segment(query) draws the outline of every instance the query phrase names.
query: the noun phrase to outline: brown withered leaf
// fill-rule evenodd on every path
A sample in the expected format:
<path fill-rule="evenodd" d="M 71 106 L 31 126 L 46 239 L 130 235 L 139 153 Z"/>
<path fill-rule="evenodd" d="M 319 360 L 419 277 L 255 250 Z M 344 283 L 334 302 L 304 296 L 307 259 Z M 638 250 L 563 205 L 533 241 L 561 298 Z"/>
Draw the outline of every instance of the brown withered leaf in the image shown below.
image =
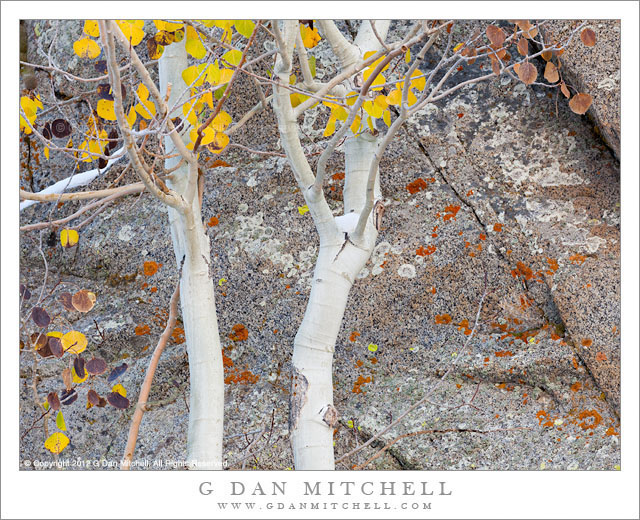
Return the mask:
<path fill-rule="evenodd" d="M 592 103 L 593 99 L 589 94 L 583 93 L 578 93 L 571 98 L 569 102 L 569 107 L 574 113 L 582 115 L 588 110 Z"/>
<path fill-rule="evenodd" d="M 37 350 L 38 355 L 39 355 L 44 358 L 52 357 L 53 355 L 48 341 L 43 347 Z M 62 350 L 62 347 L 60 343 L 60 347 Z"/>
<path fill-rule="evenodd" d="M 592 29 L 588 28 L 585 28 L 581 33 L 580 37 L 582 41 L 585 46 L 591 47 L 595 46 L 596 42 L 596 37 L 595 33 Z"/>
<path fill-rule="evenodd" d="M 498 61 L 494 56 L 495 55 L 491 55 L 491 65 L 493 73 L 497 75 L 500 75 L 501 70 L 500 65 Z"/>
<path fill-rule="evenodd" d="M 62 379 L 64 384 L 67 391 L 71 390 L 72 386 L 72 376 L 71 371 L 67 366 L 62 372 Z"/>
<path fill-rule="evenodd" d="M 73 307 L 72 302 L 72 295 L 67 292 L 66 292 L 59 294 L 58 299 L 65 309 L 69 311 L 74 311 L 77 310 Z"/>
<path fill-rule="evenodd" d="M 517 45 L 517 49 L 520 55 L 525 56 L 527 56 L 529 51 L 529 46 L 528 42 L 526 38 L 520 38 Z"/>
<path fill-rule="evenodd" d="M 52 410 L 57 411 L 59 410 L 61 405 L 60 400 L 57 394 L 57 393 L 52 391 L 48 394 L 47 399 L 49 405 Z"/>
<path fill-rule="evenodd" d="M 35 324 L 39 327 L 46 327 L 50 324 L 51 320 L 49 315 L 46 310 L 41 307 L 34 307 L 32 311 L 31 316 Z"/>
<path fill-rule="evenodd" d="M 550 50 L 544 50 L 541 54 L 542 58 L 546 61 L 550 61 L 551 60 L 553 56 L 553 52 Z"/>
<path fill-rule="evenodd" d="M 91 358 L 86 364 L 86 368 L 90 375 L 99 375 L 105 372 L 107 367 L 106 363 L 103 359 L 99 358 Z"/>
<path fill-rule="evenodd" d="M 107 396 L 108 403 L 115 407 L 119 409 L 125 409 L 129 407 L 130 403 L 129 399 L 128 399 L 117 392 L 110 392 Z"/>
<path fill-rule="evenodd" d="M 74 359 L 73 367 L 78 377 L 82 378 L 85 374 L 85 359 L 80 356 L 79 356 Z"/>
<path fill-rule="evenodd" d="M 81 312 L 86 313 L 92 309 L 96 301 L 96 297 L 94 293 L 87 290 L 80 290 L 73 295 L 72 300 L 72 304 L 75 309 Z"/>
<path fill-rule="evenodd" d="M 60 399 L 62 405 L 69 405 L 73 403 L 78 397 L 78 393 L 73 389 L 69 389 L 71 390 L 67 390 L 61 394 Z"/>
<path fill-rule="evenodd" d="M 44 334 L 40 333 L 33 333 L 31 336 L 31 343 L 36 350 L 39 350 L 46 346 L 48 342 L 49 337 Z"/>
<path fill-rule="evenodd" d="M 492 44 L 500 46 L 505 42 L 506 36 L 503 30 L 498 27 L 493 25 L 489 25 L 486 29 L 486 34 L 488 38 Z"/>
<path fill-rule="evenodd" d="M 164 30 L 158 32 L 153 38 L 158 45 L 164 46 L 169 45 L 175 41 L 175 38 L 173 33 Z"/>
<path fill-rule="evenodd" d="M 88 402 L 92 405 L 96 406 L 99 405 L 101 398 L 94 389 L 90 389 L 88 392 L 87 396 Z"/>
<path fill-rule="evenodd" d="M 60 338 L 56 337 L 49 337 L 48 346 L 49 350 L 53 356 L 57 358 L 61 358 L 64 353 L 64 349 Z M 42 349 L 46 348 L 48 347 L 45 347 Z"/>
<path fill-rule="evenodd" d="M 559 79 L 559 74 L 557 68 L 553 62 L 549 61 L 545 66 L 544 77 L 549 83 L 556 83 Z"/>
<path fill-rule="evenodd" d="M 570 96 L 570 92 L 564 81 L 562 81 L 561 84 L 561 91 L 566 98 L 569 98 Z"/>
<path fill-rule="evenodd" d="M 537 70 L 535 66 L 528 62 L 523 62 L 518 68 L 516 72 L 520 80 L 527 85 L 531 84 L 536 81 L 537 75 Z"/>
<path fill-rule="evenodd" d="M 153 60 L 159 59 L 162 55 L 164 51 L 164 46 L 158 43 L 158 42 L 155 38 L 147 39 L 147 47 L 149 58 Z"/>

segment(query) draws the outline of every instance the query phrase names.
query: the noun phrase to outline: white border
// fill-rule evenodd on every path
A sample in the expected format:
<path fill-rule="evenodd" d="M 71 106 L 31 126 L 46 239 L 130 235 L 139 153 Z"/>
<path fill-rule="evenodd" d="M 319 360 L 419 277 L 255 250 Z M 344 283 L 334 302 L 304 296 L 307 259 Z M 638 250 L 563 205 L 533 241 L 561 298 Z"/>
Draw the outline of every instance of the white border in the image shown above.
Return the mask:
<path fill-rule="evenodd" d="M 2 266 L 2 350 L 2 518 L 109 518 L 248 517 L 247 510 L 233 516 L 214 507 L 231 480 L 241 480 L 249 489 L 254 481 L 266 482 L 288 480 L 291 489 L 302 480 L 446 481 L 455 494 L 451 497 L 432 497 L 432 511 L 414 514 L 421 517 L 460 518 L 638 518 L 638 176 L 638 2 L 392 2 L 380 2 L 2 2 L 2 114 L 2 207 Z M 105 472 L 82 473 L 18 472 L 17 403 L 17 315 L 18 271 L 17 120 L 18 50 L 18 21 L 20 17 L 55 18 L 78 18 L 115 17 L 118 11 L 129 18 L 196 16 L 202 18 L 272 17 L 329 18 L 359 18 L 366 14 L 375 18 L 545 18 L 622 18 L 622 231 L 622 336 L 623 340 L 622 393 L 622 471 L 616 472 L 349 472 L 325 473 L 251 472 L 239 473 L 145 472 L 143 478 L 139 473 Z M 294 511 L 262 510 L 253 514 L 267 518 L 310 517 L 388 518 L 413 516 L 410 511 Z M 199 483 L 212 480 L 216 494 L 205 498 L 197 493 Z"/>

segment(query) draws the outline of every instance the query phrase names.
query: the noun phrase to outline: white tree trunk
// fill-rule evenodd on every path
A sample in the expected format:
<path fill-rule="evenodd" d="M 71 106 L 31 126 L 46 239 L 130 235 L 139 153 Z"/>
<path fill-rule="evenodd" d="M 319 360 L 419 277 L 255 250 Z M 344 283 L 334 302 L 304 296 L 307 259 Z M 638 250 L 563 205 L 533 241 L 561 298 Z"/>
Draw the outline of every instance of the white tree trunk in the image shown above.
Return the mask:
<path fill-rule="evenodd" d="M 320 251 L 316 264 L 311 292 L 303 321 L 294 340 L 293 367 L 289 427 L 296 470 L 335 470 L 333 442 L 333 432 L 338 420 L 338 412 L 333 405 L 333 355 L 351 287 L 357 275 L 371 256 L 378 233 L 370 216 L 361 241 L 354 243 L 344 235 L 344 224 L 328 231 L 316 221 L 320 234 Z M 345 145 L 344 215 L 359 215 L 365 205 L 370 167 L 377 151 L 378 139 L 367 132 L 356 138 L 351 134 Z M 365 21 L 355 45 L 348 49 L 340 49 L 346 40 L 337 39 L 331 42 L 334 52 L 343 58 L 343 68 L 351 63 L 356 49 L 359 56 L 369 50 L 379 50 L 380 44 Z M 381 198 L 377 171 L 373 197 Z M 296 161 L 291 151 L 291 143 L 283 143 L 291 160 Z M 382 22 L 379 30 L 385 35 L 388 25 Z M 330 31 L 331 25 L 324 25 Z"/>
<path fill-rule="evenodd" d="M 214 286 L 210 274 L 211 257 L 209 240 L 203 226 L 197 193 L 192 198 L 189 209 L 183 213 L 168 207 L 170 228 L 177 265 L 182 270 L 180 300 L 189 360 L 190 382 L 190 407 L 187 452 L 187 460 L 191 469 L 222 469 L 223 416 L 224 412 L 224 385 L 222 355 L 216 314 Z M 170 107 L 174 104 L 187 87 L 180 73 L 188 66 L 186 50 L 183 42 L 166 46 L 159 63 L 159 77 L 162 96 L 166 95 L 168 84 L 171 84 Z M 186 163 L 173 173 L 173 178 L 167 185 L 188 200 L 189 194 L 189 167 Z M 169 137 L 165 137 L 165 154 L 177 153 Z M 180 157 L 165 160 L 165 166 L 168 170 L 178 164 Z M 182 110 L 176 110 L 172 117 L 182 117 Z M 188 92 L 181 100 L 188 98 Z"/>

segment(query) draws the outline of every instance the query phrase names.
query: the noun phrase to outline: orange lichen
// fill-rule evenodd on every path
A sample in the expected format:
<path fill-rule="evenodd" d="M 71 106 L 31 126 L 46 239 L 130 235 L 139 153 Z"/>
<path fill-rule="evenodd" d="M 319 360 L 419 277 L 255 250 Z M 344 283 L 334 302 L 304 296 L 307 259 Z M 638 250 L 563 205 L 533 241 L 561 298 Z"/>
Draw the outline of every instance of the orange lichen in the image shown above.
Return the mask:
<path fill-rule="evenodd" d="M 508 350 L 504 351 L 497 351 L 494 353 L 496 357 L 513 357 L 514 355 L 514 353 Z"/>
<path fill-rule="evenodd" d="M 578 420 L 579 418 L 582 422 L 578 425 L 585 430 L 588 429 L 594 429 L 602 422 L 602 418 L 600 414 L 595 410 L 585 410 L 578 415 Z"/>
<path fill-rule="evenodd" d="M 185 338 L 184 329 L 180 327 L 175 327 L 171 335 L 172 338 L 176 344 L 181 344 L 185 342 Z"/>
<path fill-rule="evenodd" d="M 220 159 L 217 159 L 210 163 L 210 168 L 223 167 L 229 167 L 230 165 L 226 162 L 225 161 Z"/>
<path fill-rule="evenodd" d="M 416 255 L 419 256 L 427 256 L 432 254 L 436 251 L 437 247 L 433 245 L 430 245 L 425 248 L 421 246 L 416 251 Z"/>
<path fill-rule="evenodd" d="M 584 255 L 578 254 L 577 254 L 570 256 L 569 259 L 572 263 L 577 265 L 581 265 L 585 262 L 586 258 Z"/>
<path fill-rule="evenodd" d="M 259 376 L 252 373 L 251 371 L 247 370 L 239 371 L 241 370 L 233 370 L 224 380 L 225 384 L 254 384 L 259 380 Z"/>
<path fill-rule="evenodd" d="M 414 181 L 406 185 L 406 188 L 412 195 L 427 188 L 427 184 L 426 183 L 422 178 L 419 178 Z"/>
<path fill-rule="evenodd" d="M 151 287 L 150 290 L 150 292 L 153 293 L 157 292 L 158 288 L 157 290 L 157 287 L 153 286 L 155 287 Z"/>
<path fill-rule="evenodd" d="M 612 427 L 610 427 L 606 430 L 605 435 L 608 436 L 619 436 L 619 433 L 615 431 L 616 430 Z"/>
<path fill-rule="evenodd" d="M 516 265 L 517 265 L 517 271 L 519 275 L 523 277 L 527 280 L 530 280 L 533 276 L 533 271 L 527 266 L 522 262 L 518 261 Z"/>
<path fill-rule="evenodd" d="M 213 227 L 218 225 L 219 224 L 219 220 L 218 217 L 214 216 L 212 216 L 208 222 L 207 224 L 209 227 Z"/>
<path fill-rule="evenodd" d="M 578 392 L 582 387 L 582 383 L 580 382 L 576 382 L 570 386 L 570 389 L 574 392 Z"/>
<path fill-rule="evenodd" d="M 435 287 L 432 287 L 430 291 L 432 294 L 436 294 L 437 291 Z"/>
<path fill-rule="evenodd" d="M 145 275 L 150 276 L 154 275 L 158 270 L 161 264 L 159 264 L 154 261 L 146 261 L 143 265 L 143 271 Z"/>
<path fill-rule="evenodd" d="M 135 329 L 135 334 L 139 336 L 143 335 L 150 334 L 150 329 L 149 325 L 137 325 Z"/>
<path fill-rule="evenodd" d="M 601 352 L 598 352 L 596 355 L 596 360 L 599 361 L 607 361 L 607 357 L 605 353 Z"/>
<path fill-rule="evenodd" d="M 378 359 L 376 357 L 372 357 L 371 359 L 370 357 L 370 360 L 372 364 L 376 364 L 378 363 Z"/>
<path fill-rule="evenodd" d="M 574 358 L 570 361 L 573 363 L 573 369 L 574 367 L 577 371 L 578 369 L 578 360 L 577 362 L 576 358 Z"/>
<path fill-rule="evenodd" d="M 486 240 L 486 234 L 482 233 L 479 235 L 479 239 L 483 241 Z"/>
<path fill-rule="evenodd" d="M 501 232 L 503 229 L 503 224 L 499 223 L 495 223 L 493 226 L 493 231 L 496 232 Z"/>
<path fill-rule="evenodd" d="M 360 336 L 360 333 L 356 331 L 353 331 L 350 336 L 349 338 L 351 342 L 355 342 L 357 337 Z"/>
<path fill-rule="evenodd" d="M 469 190 L 466 195 L 468 197 L 472 196 L 474 194 L 473 190 Z"/>
<path fill-rule="evenodd" d="M 436 315 L 435 318 L 435 323 L 438 324 L 447 324 L 451 323 L 452 319 L 450 315 L 448 314 L 445 314 L 441 315 Z"/>
<path fill-rule="evenodd" d="M 361 360 L 357 360 L 356 363 L 356 367 L 358 367 L 359 368 L 363 366 L 364 362 Z"/>
<path fill-rule="evenodd" d="M 544 410 L 540 410 L 536 413 L 536 417 L 538 418 L 540 426 L 541 424 L 542 426 L 542 421 L 549 416 L 548 415 Z"/>
<path fill-rule="evenodd" d="M 590 347 L 592 344 L 592 340 L 587 338 L 581 341 L 581 345 L 584 347 Z"/>
<path fill-rule="evenodd" d="M 445 215 L 443 216 L 443 220 L 448 221 L 452 219 L 457 221 L 456 216 L 457 214 L 460 209 L 460 206 L 450 205 L 446 207 L 445 208 Z"/>
<path fill-rule="evenodd" d="M 232 332 L 229 336 L 230 339 L 234 341 L 244 341 L 248 339 L 248 331 L 244 324 L 237 324 L 232 327 Z"/>
<path fill-rule="evenodd" d="M 361 375 L 359 375 L 355 383 L 354 384 L 352 391 L 354 393 L 363 393 L 361 386 L 363 385 L 371 382 L 372 380 L 371 376 L 367 376 L 366 378 Z"/>
<path fill-rule="evenodd" d="M 336 180 L 343 180 L 345 177 L 345 173 L 343 172 L 337 172 L 331 176 L 331 179 Z"/>

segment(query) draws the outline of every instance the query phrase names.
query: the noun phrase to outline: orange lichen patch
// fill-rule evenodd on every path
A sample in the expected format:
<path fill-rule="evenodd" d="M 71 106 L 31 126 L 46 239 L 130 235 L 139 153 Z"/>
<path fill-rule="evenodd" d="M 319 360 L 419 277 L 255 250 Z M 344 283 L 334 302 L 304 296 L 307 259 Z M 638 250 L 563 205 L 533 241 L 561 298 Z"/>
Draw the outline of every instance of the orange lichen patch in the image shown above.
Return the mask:
<path fill-rule="evenodd" d="M 497 351 L 494 353 L 496 357 L 513 357 L 514 355 L 514 353 L 508 350 L 504 351 Z"/>
<path fill-rule="evenodd" d="M 144 282 L 141 286 L 142 289 L 146 288 L 147 286 L 148 288 L 148 283 Z"/>
<path fill-rule="evenodd" d="M 387 264 L 387 263 L 386 259 L 379 267 L 384 269 L 386 264 Z"/>
<path fill-rule="evenodd" d="M 145 345 L 141 350 L 141 352 L 144 352 L 150 348 L 150 345 Z"/>
<path fill-rule="evenodd" d="M 219 220 L 218 217 L 214 216 L 212 216 L 208 222 L 207 224 L 209 227 L 213 227 L 218 225 L 219 224 Z"/>
<path fill-rule="evenodd" d="M 517 265 L 517 273 L 521 276 L 528 280 L 530 280 L 533 276 L 533 271 L 527 266 L 522 262 L 518 261 L 516 265 Z"/>
<path fill-rule="evenodd" d="M 553 341 L 557 341 L 561 338 L 554 332 L 552 332 L 551 334 L 551 338 Z"/>
<path fill-rule="evenodd" d="M 358 367 L 359 368 L 363 366 L 364 362 L 361 360 L 357 360 L 356 363 L 356 367 Z"/>
<path fill-rule="evenodd" d="M 223 366 L 225 370 L 234 366 L 233 360 L 227 356 L 225 354 L 223 349 L 222 355 L 223 361 Z"/>
<path fill-rule="evenodd" d="M 176 344 L 181 344 L 185 342 L 185 336 L 184 329 L 180 327 L 175 327 L 171 335 L 172 338 Z"/>
<path fill-rule="evenodd" d="M 255 384 L 259 380 L 259 376 L 252 373 L 251 371 L 247 370 L 239 371 L 241 370 L 233 370 L 224 380 L 225 384 Z"/>
<path fill-rule="evenodd" d="M 274 329 L 273 332 L 273 334 L 277 334 L 279 330 L 280 329 Z"/>
<path fill-rule="evenodd" d="M 584 347 L 590 347 L 592 344 L 592 340 L 587 338 L 581 341 L 581 345 Z"/>
<path fill-rule="evenodd" d="M 537 417 L 539 421 L 539 425 L 542 425 L 543 420 L 548 417 L 548 415 L 544 410 L 540 410 L 536 413 L 536 417 Z"/>
<path fill-rule="evenodd" d="M 474 194 L 473 190 L 469 190 L 466 194 L 467 197 L 469 197 L 473 195 Z"/>
<path fill-rule="evenodd" d="M 452 219 L 457 221 L 456 216 L 457 214 L 460 209 L 460 206 L 450 205 L 446 207 L 445 208 L 445 215 L 443 216 L 443 220 L 448 221 Z"/>
<path fill-rule="evenodd" d="M 576 382 L 570 386 L 570 389 L 574 392 L 578 392 L 582 387 L 582 383 L 580 382 Z"/>
<path fill-rule="evenodd" d="M 578 419 L 582 421 L 579 426 L 584 429 L 594 429 L 602 422 L 602 418 L 599 413 L 595 410 L 585 410 L 578 415 Z"/>
<path fill-rule="evenodd" d="M 244 341 L 248 339 L 248 331 L 244 324 L 237 324 L 232 327 L 232 332 L 229 336 L 230 339 L 234 341 Z"/>
<path fill-rule="evenodd" d="M 569 257 L 570 262 L 577 265 L 581 265 L 585 262 L 586 258 L 584 255 L 576 254 Z"/>
<path fill-rule="evenodd" d="M 509 248 L 506 252 L 506 253 L 508 256 L 512 254 L 512 250 L 510 249 Z"/>
<path fill-rule="evenodd" d="M 598 352 L 596 355 L 596 360 L 599 361 L 607 361 L 607 357 L 605 353 L 601 352 Z"/>
<path fill-rule="evenodd" d="M 493 231 L 496 232 L 501 232 L 503 229 L 503 224 L 499 223 L 494 223 L 493 227 Z"/>
<path fill-rule="evenodd" d="M 572 363 L 574 368 L 577 370 L 579 366 L 577 361 L 575 357 L 573 358 L 572 359 Z"/>
<path fill-rule="evenodd" d="M 349 338 L 351 342 L 355 342 L 357 337 L 360 336 L 360 333 L 356 331 L 353 331 L 350 336 Z"/>
<path fill-rule="evenodd" d="M 436 315 L 435 318 L 435 323 L 438 324 L 447 324 L 451 323 L 452 319 L 450 315 L 448 314 L 445 314 L 441 315 Z"/>
<path fill-rule="evenodd" d="M 558 260 L 547 257 L 547 262 L 549 265 L 549 269 L 548 274 L 552 274 L 556 271 L 558 270 L 559 266 L 557 261 Z"/>
<path fill-rule="evenodd" d="M 482 233 L 479 235 L 479 239 L 483 241 L 486 240 L 486 234 Z"/>
<path fill-rule="evenodd" d="M 137 325 L 135 329 L 135 334 L 139 336 L 143 335 L 150 334 L 150 329 L 149 325 Z"/>
<path fill-rule="evenodd" d="M 226 162 L 225 161 L 220 159 L 217 159 L 210 163 L 210 168 L 223 167 L 229 167 L 230 165 Z"/>
<path fill-rule="evenodd" d="M 428 178 L 426 179 L 428 182 L 435 183 L 436 179 L 433 177 Z"/>
<path fill-rule="evenodd" d="M 458 118 L 462 118 L 464 115 L 464 113 L 458 113 L 457 116 Z"/>
<path fill-rule="evenodd" d="M 412 195 L 427 188 L 427 185 L 423 178 L 419 178 L 414 181 L 406 185 L 406 188 Z"/>
<path fill-rule="evenodd" d="M 490 358 L 489 357 L 485 357 L 483 361 L 486 365 L 487 364 L 490 362 Z"/>
<path fill-rule="evenodd" d="M 359 375 L 355 383 L 354 384 L 352 391 L 354 393 L 363 393 L 361 386 L 363 385 L 371 382 L 372 380 L 371 376 L 367 376 L 366 378 L 361 375 Z"/>
<path fill-rule="evenodd" d="M 345 173 L 343 172 L 338 172 L 334 174 L 331 177 L 332 180 L 341 180 L 345 179 Z"/>
<path fill-rule="evenodd" d="M 617 433 L 613 427 L 609 427 L 606 431 L 605 435 L 608 436 L 618 436 L 620 435 L 618 432 Z"/>
<path fill-rule="evenodd" d="M 157 262 L 153 261 L 146 261 L 143 265 L 143 271 L 145 275 L 150 276 L 154 275 L 162 264 L 158 264 Z"/>
<path fill-rule="evenodd" d="M 433 245 L 431 245 L 426 248 L 422 247 L 422 246 L 416 250 L 416 255 L 419 256 L 427 256 L 432 254 L 436 251 L 437 247 Z"/>
<path fill-rule="evenodd" d="M 432 294 L 436 294 L 437 291 L 435 287 L 432 287 L 430 291 Z"/>
<path fill-rule="evenodd" d="M 157 290 L 157 287 L 151 287 L 150 290 L 151 293 L 153 293 L 157 292 L 158 288 Z"/>
<path fill-rule="evenodd" d="M 378 362 L 377 358 L 375 357 L 371 357 L 373 358 L 370 358 L 371 363 L 373 364 L 377 364 Z"/>
<path fill-rule="evenodd" d="M 463 319 L 458 325 L 458 330 L 463 330 L 464 334 L 468 336 L 472 333 L 472 329 L 469 327 L 469 323 L 468 319 Z"/>

